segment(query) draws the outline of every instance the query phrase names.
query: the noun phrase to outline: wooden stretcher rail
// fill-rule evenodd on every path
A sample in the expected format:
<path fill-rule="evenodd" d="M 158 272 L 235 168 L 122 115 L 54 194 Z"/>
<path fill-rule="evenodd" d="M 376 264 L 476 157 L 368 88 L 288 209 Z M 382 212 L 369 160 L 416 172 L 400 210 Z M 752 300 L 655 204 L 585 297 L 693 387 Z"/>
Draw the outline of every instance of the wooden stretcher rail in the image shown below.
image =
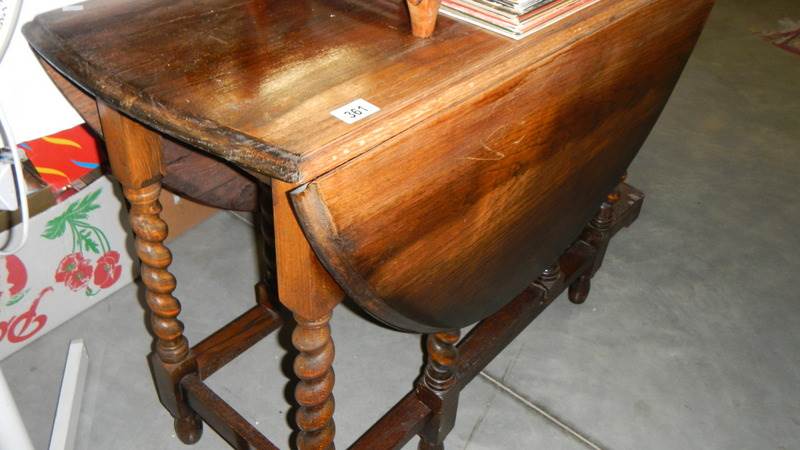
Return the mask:
<path fill-rule="evenodd" d="M 355 442 L 351 445 L 350 450 L 372 450 L 378 448 L 388 448 L 393 449 L 401 447 L 411 439 L 421 430 L 431 413 L 431 409 L 418 398 L 416 392 L 412 390 L 385 414 L 366 432 Z"/>
<path fill-rule="evenodd" d="M 502 309 L 480 322 L 471 331 L 458 345 L 459 360 L 456 385 L 444 395 L 448 396 L 458 396 L 460 391 L 492 361 L 496 355 L 511 342 L 556 298 L 582 276 L 596 269 L 596 260 L 599 252 L 595 245 L 607 245 L 608 240 L 622 228 L 628 226 L 638 217 L 643 201 L 643 194 L 623 182 L 618 189 L 620 200 L 613 205 L 611 226 L 605 232 L 602 243 L 589 243 L 579 239 L 559 258 L 557 270 L 552 278 L 541 277 Z M 393 449 L 402 447 L 422 429 L 433 409 L 421 401 L 416 390 L 412 390 L 352 445 L 350 449 L 363 450 L 380 448 Z M 595 229 L 588 227 L 584 235 L 597 236 Z M 415 389 L 424 389 L 423 385 Z"/>
<path fill-rule="evenodd" d="M 182 143 L 164 136 L 161 140 L 163 160 L 166 167 L 163 182 L 164 186 L 171 191 L 212 207 L 231 210 L 252 211 L 256 206 L 256 183 L 251 179 L 229 165 L 193 149 L 190 145 Z M 37 53 L 37 58 L 45 71 L 56 86 L 67 99 L 97 137 L 102 138 L 103 132 L 98 113 L 95 97 L 84 90 L 64 76 Z"/>
<path fill-rule="evenodd" d="M 481 322 L 466 336 L 458 346 L 459 351 L 458 384 L 446 395 L 457 395 L 491 360 L 538 316 L 552 301 L 545 296 L 547 291 L 538 286 L 531 286 L 500 311 Z M 400 448 L 418 433 L 431 413 L 431 409 L 419 399 L 416 391 L 412 390 L 351 446 L 351 450 L 366 450 L 379 448 L 392 449 Z"/>
<path fill-rule="evenodd" d="M 465 386 L 504 348 L 510 343 L 556 298 L 583 275 L 595 269 L 599 253 L 597 246 L 604 250 L 609 240 L 621 229 L 628 226 L 638 217 L 643 200 L 643 194 L 623 182 L 618 191 L 622 201 L 616 203 L 612 214 L 613 222 L 602 242 L 595 242 L 591 245 L 582 239 L 575 242 L 559 259 L 557 276 L 550 280 L 539 279 L 507 305 L 495 314 L 480 322 L 458 345 L 459 355 L 458 383 L 454 395 Z M 587 227 L 593 238 L 597 234 L 591 227 Z"/>
<path fill-rule="evenodd" d="M 615 191 L 613 203 L 604 203 L 609 207 L 604 224 L 595 220 L 585 229 L 580 238 L 568 248 L 554 265 L 513 300 L 497 312 L 480 322 L 458 345 L 457 381 L 453 388 L 439 394 L 442 402 L 452 399 L 511 342 L 560 294 L 597 270 L 609 240 L 622 228 L 628 226 L 638 217 L 643 200 L 641 192 L 623 183 Z M 258 449 L 270 450 L 278 448 L 204 384 L 203 380 L 281 325 L 281 318 L 270 305 L 266 289 L 262 286 L 256 289 L 260 303 L 191 349 L 196 356 L 199 372 L 184 376 L 180 383 L 190 407 L 236 449 Z M 418 384 L 353 444 L 350 448 L 356 450 L 395 449 L 403 446 L 423 429 L 437 406 L 433 404 L 426 404 L 425 399 L 436 398 L 424 384 Z M 581 302 L 583 297 L 577 299 L 570 295 L 572 301 Z"/>
<path fill-rule="evenodd" d="M 198 366 L 198 373 L 201 379 L 205 379 L 253 345 L 281 326 L 282 321 L 279 315 L 273 310 L 266 306 L 259 304 L 252 308 L 193 347 L 191 351 L 195 354 Z"/>
<path fill-rule="evenodd" d="M 274 444 L 256 429 L 234 409 L 218 396 L 196 375 L 192 374 L 183 378 L 181 384 L 191 408 L 224 439 L 234 448 L 238 450 L 256 449 L 261 450 L 279 450 Z"/>
<path fill-rule="evenodd" d="M 589 225 L 578 240 L 564 252 L 550 273 L 542 276 L 503 308 L 479 323 L 458 345 L 457 384 L 443 395 L 453 397 L 487 366 L 496 355 L 511 342 L 558 296 L 585 276 L 590 275 L 597 269 L 608 242 L 620 229 L 629 225 L 638 217 L 644 196 L 635 189 L 623 183 L 615 193 L 620 199 L 610 206 L 607 227 L 599 226 L 596 221 Z M 281 326 L 281 318 L 270 305 L 266 291 L 262 285 L 257 291 L 260 303 L 191 349 L 196 356 L 199 372 L 183 377 L 180 383 L 190 407 L 236 449 L 277 449 L 274 445 L 207 386 L 202 381 L 258 341 Z M 426 404 L 423 400 L 432 396 L 419 394 L 426 386 L 418 385 L 408 393 L 349 448 L 356 450 L 391 449 L 400 448 L 421 431 L 430 418 L 435 406 Z"/>

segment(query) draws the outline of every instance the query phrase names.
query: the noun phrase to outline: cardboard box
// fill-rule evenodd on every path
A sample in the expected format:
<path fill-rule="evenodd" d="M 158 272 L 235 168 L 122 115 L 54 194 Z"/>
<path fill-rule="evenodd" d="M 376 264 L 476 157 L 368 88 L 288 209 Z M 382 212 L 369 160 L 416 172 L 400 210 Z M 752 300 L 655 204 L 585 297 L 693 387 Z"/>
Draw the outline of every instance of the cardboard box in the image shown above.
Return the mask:
<path fill-rule="evenodd" d="M 168 243 L 209 218 L 221 210 L 216 208 L 210 207 L 176 195 L 165 189 L 162 189 L 159 200 L 163 208 L 161 214 L 162 219 L 168 224 L 169 235 L 166 241 Z"/>
<path fill-rule="evenodd" d="M 127 209 L 118 188 L 106 177 L 96 178 L 100 172 L 99 144 L 82 124 L 83 120 L 50 80 L 37 61 L 18 27 L 0 68 L 0 85 L 20 88 L 0 90 L 0 103 L 5 109 L 18 140 L 27 141 L 19 146 L 31 159 L 40 175 L 50 184 L 51 192 L 41 189 L 31 198 L 33 209 L 28 242 L 22 250 L 11 256 L 0 256 L 0 360 L 6 357 L 109 295 L 134 279 L 134 266 L 130 247 L 133 242 L 128 232 Z M 164 209 L 163 216 L 170 226 L 170 240 L 178 236 L 217 211 L 163 191 L 161 197 Z M 20 24 L 27 23 L 40 13 L 74 3 L 76 0 L 39 0 L 25 3 L 19 20 Z M 18 239 L 21 228 L 14 212 L 0 214 L 0 247 L 10 239 Z"/>
<path fill-rule="evenodd" d="M 101 177 L 65 201 L 54 206 L 31 219 L 28 242 L 16 255 L 0 256 L 0 360 L 13 353 L 82 311 L 91 307 L 134 279 L 134 267 L 128 229 L 127 212 L 118 189 L 107 177 Z M 0 243 L 18 238 L 22 225 L 18 225 L 0 234 Z"/>
<path fill-rule="evenodd" d="M 38 178 L 34 168 L 31 167 L 30 160 L 23 162 L 23 175 L 25 180 L 27 201 L 29 212 L 29 216 L 33 217 L 46 210 L 56 204 L 56 196 L 45 182 Z M 7 230 L 21 222 L 21 213 L 19 209 L 14 210 L 0 210 L 0 233 Z"/>

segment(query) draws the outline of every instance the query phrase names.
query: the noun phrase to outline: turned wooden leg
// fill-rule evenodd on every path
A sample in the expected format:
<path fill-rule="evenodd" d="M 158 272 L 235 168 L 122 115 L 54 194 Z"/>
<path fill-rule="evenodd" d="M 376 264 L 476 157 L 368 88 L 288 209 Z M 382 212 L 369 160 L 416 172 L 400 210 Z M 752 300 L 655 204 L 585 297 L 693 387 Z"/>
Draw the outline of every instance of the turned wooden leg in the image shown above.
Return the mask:
<path fill-rule="evenodd" d="M 155 337 L 155 350 L 162 362 L 173 364 L 188 358 L 189 353 L 189 344 L 183 333 L 183 325 L 177 318 L 181 308 L 179 302 L 172 294 L 176 286 L 176 279 L 167 269 L 172 260 L 171 252 L 163 243 L 168 233 L 167 225 L 160 217 L 161 206 L 158 200 L 161 189 L 161 184 L 157 182 L 143 188 L 124 188 L 123 192 L 130 204 L 130 222 L 136 238 L 136 251 L 141 263 L 141 278 L 146 288 L 145 296 L 150 315 L 150 321 Z"/>
<path fill-rule="evenodd" d="M 273 180 L 272 187 L 277 283 L 279 300 L 294 314 L 297 325 L 292 335 L 292 344 L 299 352 L 294 361 L 294 372 L 300 380 L 295 389 L 295 398 L 299 407 L 294 418 L 300 431 L 295 441 L 300 450 L 334 449 L 335 426 L 333 421 L 334 405 L 333 395 L 334 377 L 332 366 L 334 358 L 334 346 L 331 336 L 329 322 L 334 307 L 340 303 L 345 295 L 320 263 L 305 237 L 295 217 L 288 195 L 295 185 Z"/>
<path fill-rule="evenodd" d="M 168 367 L 176 369 L 178 379 L 173 381 L 168 369 L 162 376 L 168 376 L 170 386 L 162 386 L 175 392 L 159 393 L 175 399 L 167 401 L 174 403 L 175 429 L 177 436 L 185 443 L 195 443 L 202 435 L 202 420 L 186 406 L 177 383 L 184 374 L 197 370 L 191 355 L 188 341 L 183 334 L 184 327 L 178 316 L 181 310 L 180 302 L 171 295 L 176 286 L 176 279 L 167 269 L 172 261 L 171 252 L 163 243 L 168 234 L 167 224 L 160 218 L 161 205 L 158 200 L 161 189 L 161 184 L 157 182 L 142 188 L 124 188 L 123 193 L 130 203 L 130 222 L 136 238 L 136 250 L 141 263 L 141 278 L 146 288 L 145 295 L 152 330 L 155 335 L 155 354 L 159 362 Z"/>
<path fill-rule="evenodd" d="M 260 268 L 261 279 L 259 285 L 258 291 L 272 294 L 277 291 L 276 274 L 276 266 L 275 239 L 271 186 L 259 183 L 257 216 L 255 221 L 261 241 Z"/>
<path fill-rule="evenodd" d="M 427 360 L 423 376 L 417 386 L 417 395 L 433 409 L 433 414 L 420 434 L 420 440 L 418 448 L 422 450 L 444 450 L 444 439 L 452 429 L 455 423 L 458 401 L 458 393 L 450 390 L 456 381 L 456 368 L 458 360 L 458 350 L 456 346 L 461 333 L 457 330 L 432 334 L 426 336 Z"/>
<path fill-rule="evenodd" d="M 332 449 L 335 432 L 333 417 L 335 402 L 332 394 L 335 378 L 332 366 L 335 351 L 330 333 L 329 316 L 314 320 L 308 320 L 295 315 L 297 325 L 292 335 L 293 345 L 299 352 L 294 361 L 294 372 L 300 380 L 295 389 L 295 398 L 299 406 L 295 418 L 300 431 L 295 442 L 300 450 L 312 449 Z"/>
<path fill-rule="evenodd" d="M 570 301 L 576 304 L 580 304 L 584 303 L 588 296 L 591 285 L 591 279 L 601 265 L 605 255 L 611 235 L 609 231 L 614 221 L 614 206 L 619 200 L 620 196 L 617 188 L 607 195 L 595 217 L 591 220 L 586 230 L 581 238 L 595 248 L 596 252 L 592 268 L 586 273 L 580 276 L 568 289 L 568 297 Z M 626 177 L 624 175 L 619 183 L 623 183 Z"/>
<path fill-rule="evenodd" d="M 186 402 L 179 384 L 184 375 L 197 371 L 196 361 L 191 353 L 189 344 L 183 333 L 184 326 L 178 318 L 181 308 L 180 303 L 172 294 L 176 286 L 175 277 L 167 270 L 172 261 L 171 251 L 162 243 L 168 236 L 168 225 L 160 218 L 161 206 L 158 200 L 161 189 L 161 158 L 159 137 L 154 133 L 102 103 L 97 102 L 113 174 L 122 183 L 124 196 L 130 203 L 130 222 L 136 238 L 135 243 L 137 254 L 141 262 L 141 278 L 145 287 L 145 295 L 151 327 L 155 337 L 155 352 L 150 358 L 157 389 L 162 402 L 175 418 L 175 432 L 184 443 L 195 443 L 202 435 L 202 421 L 191 409 Z"/>

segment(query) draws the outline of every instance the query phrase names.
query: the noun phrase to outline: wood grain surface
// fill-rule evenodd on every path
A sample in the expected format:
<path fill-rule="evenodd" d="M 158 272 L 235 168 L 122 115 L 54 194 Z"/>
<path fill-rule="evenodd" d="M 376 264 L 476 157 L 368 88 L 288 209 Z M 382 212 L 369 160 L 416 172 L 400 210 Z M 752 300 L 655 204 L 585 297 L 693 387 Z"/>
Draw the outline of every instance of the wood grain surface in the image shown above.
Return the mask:
<path fill-rule="evenodd" d="M 357 449 L 402 445 L 415 431 L 423 437 L 420 448 L 440 450 L 455 420 L 459 390 L 567 285 L 578 283 L 581 301 L 611 235 L 638 215 L 642 199 L 614 189 L 660 114 L 700 33 L 713 0 L 604 0 L 518 43 L 444 18 L 428 40 L 411 37 L 405 0 L 90 0 L 81 7 L 41 14 L 23 30 L 37 53 L 70 82 L 96 99 L 111 164 L 132 206 L 131 216 L 156 342 L 151 362 L 160 399 L 175 418 L 176 434 L 186 443 L 196 442 L 202 431 L 201 415 L 235 447 L 273 448 L 272 444 L 200 381 L 277 326 L 276 317 L 256 309 L 196 346 L 196 356 L 183 335 L 169 250 L 162 244 L 167 232 L 157 199 L 164 173 L 162 142 L 205 151 L 271 183 L 260 206 L 274 220 L 261 224 L 275 236 L 263 246 L 275 254 L 278 296 L 298 322 L 291 339 L 295 350 L 297 448 L 332 448 L 334 435 L 334 345 L 329 323 L 333 309 L 348 295 L 376 317 L 395 327 L 429 334 L 427 367 L 415 390 L 355 444 Z M 329 112 L 360 97 L 381 110 L 349 125 Z M 486 317 L 459 345 L 457 330 Z M 410 0 L 413 6 L 431 6 L 430 0 Z"/>
<path fill-rule="evenodd" d="M 144 294 L 150 327 L 154 336 L 154 352 L 151 357 L 154 378 L 161 402 L 173 416 L 176 435 L 186 444 L 197 442 L 202 433 L 202 421 L 188 405 L 179 384 L 183 376 L 196 372 L 197 366 L 188 341 L 184 334 L 184 325 L 179 319 L 182 304 L 172 295 L 177 285 L 175 277 L 169 270 L 172 260 L 171 251 L 163 244 L 168 236 L 168 227 L 160 215 L 162 209 L 159 199 L 163 169 L 161 161 L 160 140 L 157 134 L 118 112 L 102 102 L 97 102 L 99 118 L 107 145 L 114 150 L 109 153 L 111 167 L 123 188 L 123 194 L 130 204 L 129 220 L 135 239 L 136 253 L 140 261 L 140 276 L 145 288 Z"/>
<path fill-rule="evenodd" d="M 450 107 L 504 81 L 514 73 L 546 59 L 580 39 L 593 34 L 629 12 L 652 3 L 648 0 L 602 1 L 519 42 L 441 17 L 432 38 L 420 39 L 411 36 L 405 1 L 387 0 L 177 0 L 167 4 L 159 0 L 92 0 L 82 3 L 83 9 L 45 13 L 24 27 L 23 32 L 35 50 L 65 76 L 95 96 L 145 124 L 247 169 L 289 182 L 308 181 Z M 381 108 L 380 112 L 350 126 L 335 118 L 329 112 L 361 97 Z"/>
<path fill-rule="evenodd" d="M 253 211 L 256 206 L 256 184 L 253 179 L 225 162 L 198 151 L 168 137 L 161 135 L 161 150 L 165 174 L 162 180 L 163 186 L 172 192 L 182 195 L 209 206 L 224 209 L 246 211 Z M 42 67 L 57 87 L 93 131 L 99 136 L 103 136 L 95 98 L 87 92 L 81 89 L 61 74 L 43 59 L 39 58 Z"/>
<path fill-rule="evenodd" d="M 596 33 L 569 46 L 549 58 L 532 63 L 526 70 L 388 141 L 367 154 L 299 188 L 291 193 L 299 220 L 321 260 L 347 293 L 374 316 L 396 327 L 421 332 L 461 328 L 493 313 L 520 291 L 573 242 L 609 192 L 613 189 L 647 136 L 667 100 L 701 30 L 712 2 L 689 0 L 656 0 L 628 15 L 618 17 Z"/>

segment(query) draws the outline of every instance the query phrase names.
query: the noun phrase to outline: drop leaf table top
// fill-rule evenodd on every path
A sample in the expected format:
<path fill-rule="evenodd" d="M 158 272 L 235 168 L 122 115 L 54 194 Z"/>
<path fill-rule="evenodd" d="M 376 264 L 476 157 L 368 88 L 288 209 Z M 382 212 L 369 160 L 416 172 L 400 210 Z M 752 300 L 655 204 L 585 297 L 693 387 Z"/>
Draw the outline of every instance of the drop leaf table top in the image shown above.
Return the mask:
<path fill-rule="evenodd" d="M 24 29 L 27 38 L 40 55 L 92 94 L 148 125 L 254 171 L 288 182 L 307 181 L 371 149 L 376 145 L 528 67 L 547 60 L 574 43 L 649 3 L 662 3 L 661 8 L 679 10 L 694 2 L 654 2 L 647 0 L 603 1 L 519 43 L 440 16 L 435 34 L 427 40 L 411 36 L 406 6 L 398 1 L 292 0 L 188 0 L 164 1 L 94 0 L 73 8 L 40 15 Z M 332 117 L 329 112 L 360 97 L 379 107 L 381 112 L 350 126 Z M 659 24 L 657 20 L 637 32 L 645 34 Z"/>
<path fill-rule="evenodd" d="M 405 4 L 397 1 L 293 0 L 177 0 L 165 5 L 162 1 L 94 0 L 75 8 L 40 15 L 24 31 L 40 57 L 101 101 L 129 117 L 259 175 L 284 183 L 301 228 L 323 265 L 345 292 L 373 315 L 399 328 L 423 332 L 465 326 L 497 310 L 569 246 L 629 165 L 661 111 L 700 32 L 711 2 L 691 0 L 603 0 L 519 42 L 441 17 L 431 39 L 411 36 Z M 353 123 L 336 118 L 331 112 L 360 98 L 381 110 Z"/>
<path fill-rule="evenodd" d="M 333 344 L 328 324 L 333 310 L 346 295 L 375 317 L 398 329 L 428 334 L 428 364 L 415 390 L 374 426 L 354 448 L 399 447 L 416 433 L 424 437 L 420 448 L 439 449 L 455 418 L 458 391 L 560 292 L 569 288 L 571 300 L 582 303 L 611 236 L 637 217 L 643 195 L 620 182 L 667 101 L 711 10 L 713 0 L 602 0 L 518 42 L 440 16 L 431 38 L 413 37 L 405 1 L 393 0 L 91 0 L 39 16 L 23 29 L 31 45 L 47 66 L 94 97 L 113 172 L 128 198 L 156 344 L 152 367 L 162 402 L 175 418 L 177 435 L 187 443 L 199 438 L 202 417 L 238 448 L 275 448 L 202 383 L 203 379 L 278 326 L 277 313 L 268 306 L 266 285 L 276 280 L 278 299 L 294 314 L 298 412 L 298 448 L 328 448 L 333 441 Z M 259 305 L 193 348 L 183 336 L 169 252 L 163 244 L 168 227 L 159 216 L 158 193 L 165 170 L 160 133 L 257 176 L 263 193 L 261 216 L 271 275 L 259 291 Z M 435 13 L 434 0 L 423 0 L 410 10 L 418 17 Z M 480 325 L 460 344 L 457 330 L 479 321 Z M 363 114 L 331 114 L 350 104 Z"/>

